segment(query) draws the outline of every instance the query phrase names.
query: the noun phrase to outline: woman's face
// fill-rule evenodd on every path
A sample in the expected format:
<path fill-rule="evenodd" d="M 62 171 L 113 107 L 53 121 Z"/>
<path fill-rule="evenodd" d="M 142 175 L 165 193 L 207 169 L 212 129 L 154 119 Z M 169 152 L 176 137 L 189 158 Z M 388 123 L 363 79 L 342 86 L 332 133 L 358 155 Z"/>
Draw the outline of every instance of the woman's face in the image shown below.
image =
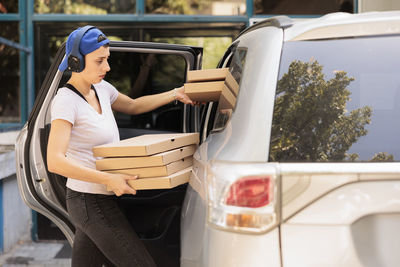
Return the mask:
<path fill-rule="evenodd" d="M 108 59 L 110 55 L 109 49 L 108 45 L 107 47 L 102 46 L 96 50 L 86 55 L 85 56 L 85 69 L 81 72 L 82 76 L 88 83 L 93 84 L 99 83 L 105 76 L 108 71 L 110 71 L 110 67 L 108 63 Z"/>

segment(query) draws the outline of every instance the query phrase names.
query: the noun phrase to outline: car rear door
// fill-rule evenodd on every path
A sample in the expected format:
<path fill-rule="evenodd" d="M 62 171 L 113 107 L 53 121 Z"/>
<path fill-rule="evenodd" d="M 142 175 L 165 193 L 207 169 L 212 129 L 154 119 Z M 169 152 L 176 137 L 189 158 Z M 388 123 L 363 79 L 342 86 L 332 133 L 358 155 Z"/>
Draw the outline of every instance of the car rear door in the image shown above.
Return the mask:
<path fill-rule="evenodd" d="M 52 220 L 63 232 L 72 245 L 74 228 L 69 219 L 65 202 L 65 188 L 66 178 L 49 172 L 47 168 L 46 159 L 47 142 L 50 129 L 50 103 L 59 88 L 68 80 L 70 73 L 58 71 L 58 66 L 65 53 L 64 45 L 59 50 L 52 65 L 47 74 L 36 99 L 34 107 L 26 124 L 19 134 L 16 145 L 17 174 L 21 196 L 28 206 Z M 146 95 L 160 93 L 183 85 L 188 70 L 201 68 L 202 48 L 179 45 L 154 43 L 114 41 L 110 43 L 110 62 L 111 70 L 105 79 L 111 83 L 121 92 L 134 98 Z M 120 198 L 121 204 L 127 211 L 128 216 L 138 234 L 145 242 L 156 261 L 161 266 L 179 266 L 179 226 L 180 209 L 186 189 L 186 184 L 170 190 L 159 190 L 139 191 L 136 196 L 124 196 Z M 193 132 L 198 130 L 199 107 L 190 107 L 181 103 L 167 105 L 152 112 L 136 116 L 115 113 L 116 120 L 119 128 L 121 139 L 127 138 L 149 133 L 182 132 Z"/>

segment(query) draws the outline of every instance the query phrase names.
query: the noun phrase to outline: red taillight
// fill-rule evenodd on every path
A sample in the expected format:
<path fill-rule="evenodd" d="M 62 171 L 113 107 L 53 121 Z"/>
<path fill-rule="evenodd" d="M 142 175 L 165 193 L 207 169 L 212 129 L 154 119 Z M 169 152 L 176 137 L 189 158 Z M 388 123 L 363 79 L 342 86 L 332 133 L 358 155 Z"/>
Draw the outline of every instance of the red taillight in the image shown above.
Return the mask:
<path fill-rule="evenodd" d="M 273 198 L 273 179 L 269 176 L 247 176 L 249 177 L 244 177 L 238 180 L 231 185 L 225 202 L 227 205 L 243 207 L 256 208 L 260 207 L 265 206 L 272 202 Z"/>

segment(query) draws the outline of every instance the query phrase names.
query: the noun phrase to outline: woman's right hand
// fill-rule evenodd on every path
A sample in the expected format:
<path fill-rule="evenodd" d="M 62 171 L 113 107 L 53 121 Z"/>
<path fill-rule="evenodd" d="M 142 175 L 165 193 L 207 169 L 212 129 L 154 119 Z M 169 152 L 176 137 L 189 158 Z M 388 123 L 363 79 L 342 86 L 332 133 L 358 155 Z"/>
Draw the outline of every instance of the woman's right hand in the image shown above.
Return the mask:
<path fill-rule="evenodd" d="M 132 180 L 137 179 L 137 176 L 134 176 L 122 174 L 113 174 L 109 173 L 109 178 L 106 185 L 108 191 L 113 191 L 117 196 L 121 196 L 123 194 L 136 194 L 136 190 L 129 186 L 127 182 L 128 180 Z"/>

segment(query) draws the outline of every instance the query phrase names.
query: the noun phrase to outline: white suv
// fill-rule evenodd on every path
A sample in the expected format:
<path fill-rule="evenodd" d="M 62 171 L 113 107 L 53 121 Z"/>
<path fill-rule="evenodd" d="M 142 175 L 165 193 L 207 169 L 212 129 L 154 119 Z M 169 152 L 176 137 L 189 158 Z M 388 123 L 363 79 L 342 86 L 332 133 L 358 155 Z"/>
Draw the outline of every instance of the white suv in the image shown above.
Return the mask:
<path fill-rule="evenodd" d="M 193 172 L 189 184 L 170 190 L 141 191 L 135 196 L 121 196 L 121 203 L 132 217 L 133 226 L 145 243 L 159 266 L 270 266 L 296 267 L 301 266 L 400 266 L 400 61 L 400 11 L 351 15 L 344 13 L 329 14 L 320 18 L 296 22 L 285 16 L 270 18 L 243 31 L 227 50 L 218 67 L 228 67 L 240 86 L 235 109 L 222 111 L 215 102 L 197 108 L 170 105 L 140 118 L 115 114 L 122 138 L 156 132 L 200 132 L 201 144 L 195 154 Z M 60 84 L 69 75 L 56 70 L 63 54 L 61 49 L 48 73 L 28 122 L 19 135 L 16 148 L 18 177 L 21 194 L 28 205 L 51 219 L 72 241 L 73 229 L 65 209 L 65 178 L 49 173 L 44 162 L 49 126 L 49 104 Z M 187 70 L 201 68 L 201 48 L 163 44 L 128 42 L 112 42 L 111 47 L 111 67 L 117 69 L 106 78 L 125 93 L 135 96 L 162 91 L 185 82 Z M 138 86 L 131 70 L 147 60 L 149 54 L 153 55 L 151 72 L 137 71 L 147 86 Z"/>

